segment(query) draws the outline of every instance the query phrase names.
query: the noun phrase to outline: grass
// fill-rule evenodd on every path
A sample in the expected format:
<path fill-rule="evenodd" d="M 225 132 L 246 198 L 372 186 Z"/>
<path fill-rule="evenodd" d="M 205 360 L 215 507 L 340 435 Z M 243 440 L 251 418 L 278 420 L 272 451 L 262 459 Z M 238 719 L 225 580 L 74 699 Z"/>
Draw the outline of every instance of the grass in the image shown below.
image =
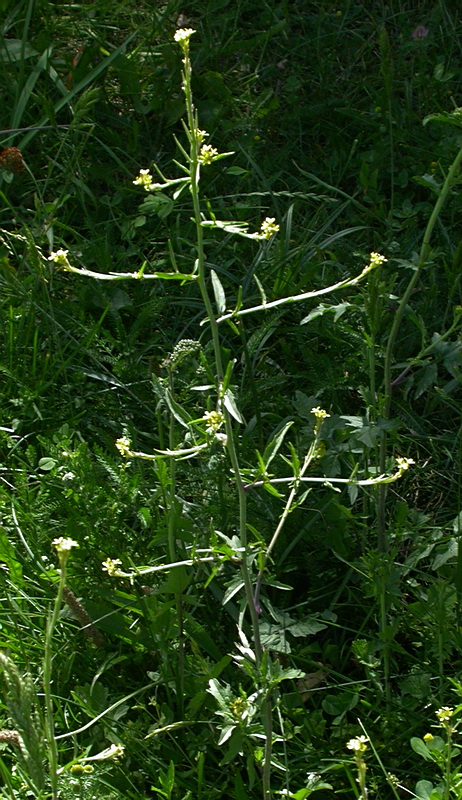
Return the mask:
<path fill-rule="evenodd" d="M 19 147 L 25 168 L 1 171 L 0 258 L 1 395 L 0 468 L 3 688 L 0 730 L 0 783 L 3 796 L 147 798 L 263 797 L 354 796 L 460 797 L 454 737 L 459 709 L 461 567 L 460 544 L 460 254 L 458 174 L 442 189 L 461 144 L 457 107 L 460 90 L 458 8 L 454 2 L 377 4 L 363 9 L 350 2 L 234 4 L 216 0 L 183 8 L 171 0 L 157 9 L 130 2 L 62 5 L 3 0 L 2 147 Z M 177 138 L 195 163 L 193 112 L 185 137 L 180 48 L 172 39 L 177 27 L 191 27 L 192 89 L 200 123 L 219 152 L 235 151 L 225 160 L 203 167 L 192 211 L 190 193 L 147 193 L 132 184 L 141 167 L 179 178 Z M 375 250 L 389 260 L 378 270 L 336 292 L 216 323 L 229 312 L 323 289 L 359 274 Z M 104 273 L 192 273 L 199 257 L 198 280 L 95 280 L 60 269 L 47 256 L 65 248 L 73 269 Z M 200 211 L 210 220 L 247 222 L 254 232 L 267 216 L 281 227 L 271 240 L 258 242 L 200 225 Z M 387 487 L 334 484 L 339 479 L 363 480 L 394 473 L 400 455 L 417 463 Z M 60 585 L 55 538 L 78 542 L 68 558 L 65 590 Z M 428 248 L 420 249 L 437 198 L 444 199 Z M 202 448 L 194 458 L 176 459 L 155 452 Z M 122 458 L 114 443 L 127 436 L 130 451 L 150 456 Z M 221 413 L 224 425 L 214 430 L 209 413 Z M 317 428 L 315 406 L 331 414 Z M 253 595 L 261 574 L 260 616 Z M 266 486 L 243 489 L 266 474 Z M 434 716 L 446 705 L 454 714 Z"/>

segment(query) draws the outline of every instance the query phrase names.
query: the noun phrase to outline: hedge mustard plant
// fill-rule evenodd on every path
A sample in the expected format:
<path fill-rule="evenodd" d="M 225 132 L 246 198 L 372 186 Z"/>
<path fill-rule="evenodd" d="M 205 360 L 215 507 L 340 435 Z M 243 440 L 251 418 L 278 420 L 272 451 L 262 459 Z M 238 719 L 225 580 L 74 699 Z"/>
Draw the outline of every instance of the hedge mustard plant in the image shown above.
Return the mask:
<path fill-rule="evenodd" d="M 301 464 L 292 446 L 292 459 L 284 459 L 291 465 L 291 476 L 277 480 L 268 475 L 268 466 L 277 453 L 291 424 L 287 424 L 265 451 L 266 460 L 258 454 L 258 467 L 252 472 L 253 478 L 249 481 L 249 470 L 243 471 L 239 463 L 237 426 L 243 421 L 231 389 L 234 360 L 224 367 L 219 326 L 224 321 L 321 296 L 356 284 L 387 260 L 380 254 L 372 251 L 368 264 L 354 277 L 345 279 L 323 289 L 263 302 L 253 307 L 242 307 L 239 293 L 235 307 L 229 310 L 224 289 L 216 272 L 207 270 L 204 243 L 204 229 L 217 229 L 258 242 L 268 242 L 279 232 L 279 225 L 274 217 L 265 217 L 257 231 L 250 232 L 248 222 L 219 220 L 209 211 L 208 219 L 201 209 L 200 186 L 201 170 L 232 154 L 220 153 L 208 140 L 209 134 L 200 128 L 191 88 L 190 38 L 196 31 L 187 28 L 178 30 L 173 37 L 183 51 L 182 85 L 187 119 L 183 124 L 188 145 L 187 149 L 175 138 L 184 163 L 175 162 L 184 174 L 178 178 L 167 178 L 155 164 L 156 178 L 148 168 L 142 168 L 133 183 L 148 192 L 172 190 L 174 201 L 188 188 L 191 198 L 196 239 L 194 264 L 191 272 L 179 273 L 170 242 L 173 271 L 146 273 L 144 264 L 137 272 L 100 274 L 71 264 L 66 250 L 58 250 L 48 258 L 57 267 L 84 276 L 107 280 L 123 280 L 129 278 L 141 280 L 175 280 L 195 282 L 199 289 L 212 342 L 214 359 L 214 395 L 201 419 L 191 421 L 190 425 L 197 435 L 191 447 L 177 448 L 174 414 L 171 415 L 168 448 L 155 449 L 151 454 L 134 449 L 129 437 L 124 435 L 117 439 L 116 446 L 122 457 L 155 460 L 168 458 L 170 489 L 168 532 L 168 556 L 171 563 L 162 566 L 139 568 L 132 573 L 124 572 L 119 558 L 108 558 L 102 566 L 110 577 L 129 577 L 217 559 L 217 555 L 203 554 L 181 559 L 177 547 L 176 479 L 175 460 L 193 457 L 217 441 L 226 451 L 238 502 L 237 537 L 239 544 L 237 552 L 253 640 L 253 648 L 242 631 L 242 617 L 238 627 L 240 642 L 236 646 L 239 653 L 235 660 L 253 680 L 255 688 L 252 698 L 261 703 L 265 745 L 262 761 L 262 800 L 270 800 L 273 727 L 272 694 L 280 681 L 299 676 L 299 670 L 283 669 L 263 647 L 260 634 L 260 594 L 268 560 L 290 511 L 303 500 L 296 494 L 303 483 L 319 484 L 333 488 L 335 484 L 366 486 L 393 482 L 401 477 L 413 461 L 405 458 L 398 459 L 396 472 L 371 478 L 329 479 L 305 475 L 318 453 L 323 422 L 330 416 L 323 408 L 313 408 L 314 440 Z M 260 559 L 258 575 L 252 576 L 255 552 L 248 544 L 247 499 L 249 489 L 276 483 L 290 484 L 290 490 L 276 529 Z M 181 591 L 176 596 L 178 622 L 179 664 L 177 675 L 178 708 L 182 713 L 183 657 L 182 610 Z M 213 696 L 222 697 L 219 684 L 214 682 Z M 169 399 L 174 401 L 173 380 L 168 385 Z"/>

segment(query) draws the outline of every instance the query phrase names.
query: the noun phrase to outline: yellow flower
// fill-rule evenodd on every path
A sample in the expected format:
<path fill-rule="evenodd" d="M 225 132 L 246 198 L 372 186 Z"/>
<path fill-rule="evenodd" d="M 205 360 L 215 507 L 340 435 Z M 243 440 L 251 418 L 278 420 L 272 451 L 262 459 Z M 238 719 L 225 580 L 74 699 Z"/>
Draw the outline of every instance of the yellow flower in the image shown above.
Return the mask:
<path fill-rule="evenodd" d="M 433 741 L 434 737 L 433 734 L 429 733 L 428 733 L 423 736 L 424 743 L 425 742 L 427 743 Z"/>
<path fill-rule="evenodd" d="M 436 716 L 439 721 L 444 723 L 450 720 L 454 713 L 454 709 L 450 707 L 442 707 L 436 711 Z"/>
<path fill-rule="evenodd" d="M 325 419 L 330 417 L 330 414 L 329 414 L 324 410 L 319 407 L 316 407 L 311 409 L 311 413 L 314 414 L 317 420 L 321 421 Z"/>
<path fill-rule="evenodd" d="M 387 262 L 387 259 L 382 255 L 376 252 L 371 252 L 370 255 L 370 267 L 377 267 L 386 262 Z"/>
<path fill-rule="evenodd" d="M 146 191 L 150 191 L 153 184 L 153 178 L 148 169 L 141 169 L 139 175 L 133 182 L 134 185 L 140 185 L 144 187 Z"/>
<path fill-rule="evenodd" d="M 115 445 L 123 457 L 128 458 L 132 456 L 133 452 L 131 449 L 131 442 L 129 438 L 124 436 L 116 440 Z"/>
<path fill-rule="evenodd" d="M 218 155 L 218 150 L 210 145 L 206 144 L 202 145 L 199 156 L 199 161 L 204 165 L 208 165 L 212 163 Z"/>
<path fill-rule="evenodd" d="M 279 231 L 279 225 L 275 223 L 275 218 L 270 218 L 266 217 L 264 221 L 262 222 L 260 232 L 258 238 L 268 240 L 276 233 Z"/>
<path fill-rule="evenodd" d="M 118 568 L 123 562 L 119 559 L 114 559 L 108 558 L 106 561 L 102 562 L 103 571 L 107 572 L 109 576 L 114 577 L 123 577 L 127 574 Z"/>
<path fill-rule="evenodd" d="M 404 472 L 404 471 L 408 470 L 411 465 L 415 464 L 415 461 L 411 458 L 401 457 L 397 457 L 396 460 L 397 465 L 400 472 Z"/>
<path fill-rule="evenodd" d="M 213 433 L 219 430 L 219 428 L 223 425 L 225 421 L 225 417 L 221 412 L 217 411 L 213 411 L 209 412 L 205 412 L 203 418 L 206 423 L 207 421 L 206 433 Z"/>
<path fill-rule="evenodd" d="M 209 137 L 209 135 L 205 130 L 197 129 L 196 128 L 195 134 L 196 132 L 196 137 L 199 144 L 203 144 L 204 139 Z"/>

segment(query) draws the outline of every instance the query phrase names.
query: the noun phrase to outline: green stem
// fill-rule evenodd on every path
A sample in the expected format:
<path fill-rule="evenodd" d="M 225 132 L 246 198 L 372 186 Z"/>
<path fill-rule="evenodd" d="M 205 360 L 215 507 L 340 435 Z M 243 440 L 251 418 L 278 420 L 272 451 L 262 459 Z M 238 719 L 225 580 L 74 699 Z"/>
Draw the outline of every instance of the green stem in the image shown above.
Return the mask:
<path fill-rule="evenodd" d="M 263 773 L 263 800 L 270 800 L 271 796 L 271 767 L 272 745 L 272 732 L 273 728 L 272 721 L 272 706 L 271 691 L 269 691 L 265 699 L 264 712 L 264 724 L 266 740 L 265 741 L 265 747 Z"/>
<path fill-rule="evenodd" d="M 449 170 L 427 225 L 424 235 L 416 268 L 399 304 L 388 339 L 384 363 L 384 396 L 382 410 L 382 418 L 388 421 L 390 414 L 392 391 L 391 371 L 394 347 L 410 297 L 419 279 L 422 270 L 427 260 L 430 250 L 430 242 L 433 231 L 449 192 L 457 175 L 462 158 L 462 147 L 453 162 Z M 378 509 L 378 547 L 381 552 L 386 552 L 388 548 L 386 532 L 385 510 L 387 491 L 386 485 L 382 485 L 379 490 Z M 388 438 L 386 430 L 383 429 L 380 444 L 380 457 L 379 468 L 380 472 L 385 472 Z"/>
<path fill-rule="evenodd" d="M 58 796 L 58 751 L 55 736 L 53 703 L 51 687 L 52 679 L 53 636 L 57 624 L 62 603 L 63 590 L 66 582 L 66 558 L 62 557 L 58 588 L 51 614 L 47 621 L 44 646 L 43 669 L 43 683 L 45 707 L 45 729 L 46 735 L 52 800 L 57 800 Z"/>
<path fill-rule="evenodd" d="M 462 158 L 462 147 L 453 162 L 449 170 L 427 225 L 423 239 L 416 268 L 400 301 L 388 339 L 384 362 L 384 394 L 382 408 L 382 419 L 387 421 L 390 417 L 392 394 L 392 382 L 391 377 L 393 356 L 395 343 L 406 311 L 407 305 L 429 255 L 431 236 L 449 192 L 457 175 Z M 386 696 L 389 701 L 391 688 L 389 684 L 390 670 L 390 644 L 386 635 L 388 612 L 388 602 L 385 581 L 380 590 L 380 615 L 382 636 L 385 636 L 383 656 L 384 678 Z M 377 542 L 379 552 L 386 556 L 389 546 L 386 528 L 386 512 L 387 484 L 380 484 L 378 492 L 377 515 Z M 381 434 L 379 449 L 379 470 L 382 474 L 386 468 L 388 441 L 387 431 L 384 427 Z"/>
<path fill-rule="evenodd" d="M 196 231 L 196 268 L 201 296 L 205 307 L 212 338 L 216 371 L 217 391 L 220 404 L 223 398 L 223 381 L 224 373 L 218 325 L 206 283 L 205 260 L 199 186 L 200 174 L 198 122 L 192 99 L 191 84 L 191 65 L 188 48 L 184 53 L 183 87 L 185 94 L 190 146 L 190 187 Z M 247 602 L 251 619 L 257 668 L 261 666 L 263 651 L 261 643 L 258 614 L 253 599 L 252 583 L 250 574 L 247 532 L 247 499 L 242 478 L 234 437 L 232 418 L 227 408 L 222 404 L 227 440 L 227 446 L 239 502 L 239 535 L 241 544 L 244 549 L 241 568 Z M 271 800 L 271 754 L 272 732 L 272 714 L 271 701 L 269 697 L 265 701 L 264 723 L 266 739 L 265 758 L 263 774 L 263 800 Z"/>
<path fill-rule="evenodd" d="M 169 558 L 172 564 L 179 560 L 176 544 L 177 524 L 176 476 L 176 462 L 174 458 L 169 458 L 169 465 L 170 476 L 169 497 L 168 540 L 168 547 Z M 181 593 L 177 592 L 175 595 L 178 631 L 178 662 L 176 672 L 176 684 L 178 709 L 181 717 L 184 711 L 184 647 L 183 624 L 183 602 Z M 169 447 L 172 452 L 175 448 L 175 420 L 171 414 L 169 430 Z M 173 381 L 171 373 L 170 376 L 170 391 L 173 397 Z"/>
<path fill-rule="evenodd" d="M 450 796 L 451 782 L 452 762 L 451 758 L 452 742 L 452 729 L 449 724 L 447 728 L 447 744 L 446 742 L 447 751 L 445 767 L 445 779 L 444 796 L 444 800 L 449 800 Z"/>
<path fill-rule="evenodd" d="M 260 568 L 258 573 L 254 597 L 254 605 L 259 613 L 259 605 L 260 593 L 263 577 L 270 555 L 276 544 L 282 529 L 292 508 L 295 497 L 299 488 L 299 484 L 303 479 L 305 473 L 315 456 L 319 442 L 319 438 L 321 426 L 317 423 L 315 431 L 316 434 L 315 439 L 311 445 L 298 475 L 288 480 L 295 482 L 290 492 L 278 524 L 274 533 L 264 554 Z"/>
<path fill-rule="evenodd" d="M 197 255 L 196 266 L 200 291 L 205 308 L 211 332 L 217 376 L 217 390 L 220 401 L 224 374 L 218 326 L 207 287 L 205 269 L 205 256 L 203 244 L 203 234 L 199 187 L 200 175 L 200 167 L 197 136 L 198 124 L 191 93 L 191 64 L 188 53 L 185 53 L 183 78 L 190 142 L 190 171 L 191 183 L 190 187 L 196 230 L 196 241 Z M 242 545 L 245 549 L 241 568 L 243 576 L 245 591 L 251 618 L 257 661 L 260 665 L 262 654 L 262 649 L 260 640 L 258 616 L 253 603 L 253 595 L 248 560 L 247 521 L 247 500 L 241 476 L 240 467 L 234 440 L 234 434 L 231 415 L 223 406 L 227 439 L 227 447 L 233 471 L 239 502 L 239 534 Z"/>

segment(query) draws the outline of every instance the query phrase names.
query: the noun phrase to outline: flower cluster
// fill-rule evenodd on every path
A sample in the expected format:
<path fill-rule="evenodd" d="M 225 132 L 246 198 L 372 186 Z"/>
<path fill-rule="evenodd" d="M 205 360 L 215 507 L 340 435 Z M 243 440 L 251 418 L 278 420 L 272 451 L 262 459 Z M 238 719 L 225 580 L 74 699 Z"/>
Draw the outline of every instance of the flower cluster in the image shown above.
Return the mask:
<path fill-rule="evenodd" d="M 418 25 L 413 31 L 412 34 L 412 38 L 415 40 L 422 40 L 426 38 L 429 32 L 429 29 L 422 25 Z"/>
<path fill-rule="evenodd" d="M 183 28 L 177 30 L 174 35 L 174 40 L 179 43 L 183 50 L 186 50 L 189 46 L 189 40 L 191 36 L 197 32 L 193 29 L 189 28 Z"/>
<path fill-rule="evenodd" d="M 315 416 L 318 421 L 322 421 L 325 419 L 330 417 L 330 413 L 329 415 L 325 410 L 320 408 L 321 407 L 316 407 L 311 409 L 311 413 L 315 415 Z"/>
<path fill-rule="evenodd" d="M 56 548 L 57 552 L 60 557 L 63 555 L 68 554 L 73 547 L 79 547 L 78 543 L 74 540 L 70 538 L 59 537 L 59 538 L 53 540 L 52 544 Z"/>
<path fill-rule="evenodd" d="M 64 269 L 70 269 L 71 267 L 68 258 L 68 250 L 60 249 L 56 251 L 53 251 L 49 257 L 48 256 L 48 261 L 53 262 L 55 265 Z"/>
<path fill-rule="evenodd" d="M 212 163 L 217 158 L 218 154 L 218 150 L 210 145 L 205 143 L 201 148 L 199 155 L 199 162 L 204 165 L 208 165 Z"/>
<path fill-rule="evenodd" d="M 103 571 L 107 572 L 110 577 L 126 577 L 127 573 L 123 572 L 120 568 L 122 561 L 119 559 L 114 559 L 108 558 L 106 561 L 102 562 Z"/>
<path fill-rule="evenodd" d="M 127 436 L 123 436 L 116 440 L 115 445 L 118 450 L 123 457 L 128 458 L 132 456 L 133 452 L 131 448 L 131 441 Z"/>
<path fill-rule="evenodd" d="M 66 570 L 66 565 L 70 554 L 71 548 L 79 546 L 77 542 L 70 538 L 59 537 L 53 540 L 52 544 L 55 548 L 57 552 L 58 557 L 60 566 L 62 570 Z"/>
<path fill-rule="evenodd" d="M 144 187 L 146 191 L 151 191 L 153 185 L 153 178 L 149 170 L 150 169 L 141 169 L 139 174 L 137 178 L 133 182 L 134 185 L 139 185 Z"/>
<path fill-rule="evenodd" d="M 275 218 L 266 217 L 264 221 L 262 222 L 260 232 L 257 237 L 264 240 L 269 240 L 273 235 L 279 231 L 280 226 L 275 223 Z"/>
<path fill-rule="evenodd" d="M 202 144 L 205 139 L 209 137 L 209 135 L 205 130 L 197 129 L 195 131 L 196 139 L 198 143 L 198 144 Z"/>
<path fill-rule="evenodd" d="M 23 155 L 17 147 L 11 146 L 3 149 L 0 154 L 0 168 L 15 174 L 21 173 L 24 169 Z"/>
<path fill-rule="evenodd" d="M 407 470 L 408 470 L 411 465 L 415 464 L 415 461 L 411 458 L 401 457 L 397 457 L 396 460 L 397 466 L 400 473 L 402 474 Z"/>
<path fill-rule="evenodd" d="M 358 753 L 364 753 L 367 748 L 367 744 L 368 740 L 366 736 L 362 735 L 348 741 L 346 747 L 349 749 L 354 751 Z"/>
<path fill-rule="evenodd" d="M 217 411 L 213 411 L 209 412 L 205 412 L 203 419 L 207 423 L 206 432 L 210 434 L 212 433 L 216 433 L 225 422 L 225 417 L 221 412 Z"/>
<path fill-rule="evenodd" d="M 454 714 L 454 709 L 450 707 L 442 707 L 436 711 L 436 716 L 439 722 L 449 722 L 451 718 Z"/>
<path fill-rule="evenodd" d="M 387 262 L 387 259 L 382 255 L 376 252 L 371 252 L 370 255 L 370 261 L 369 266 L 372 268 L 377 267 L 381 265 L 386 262 Z"/>

